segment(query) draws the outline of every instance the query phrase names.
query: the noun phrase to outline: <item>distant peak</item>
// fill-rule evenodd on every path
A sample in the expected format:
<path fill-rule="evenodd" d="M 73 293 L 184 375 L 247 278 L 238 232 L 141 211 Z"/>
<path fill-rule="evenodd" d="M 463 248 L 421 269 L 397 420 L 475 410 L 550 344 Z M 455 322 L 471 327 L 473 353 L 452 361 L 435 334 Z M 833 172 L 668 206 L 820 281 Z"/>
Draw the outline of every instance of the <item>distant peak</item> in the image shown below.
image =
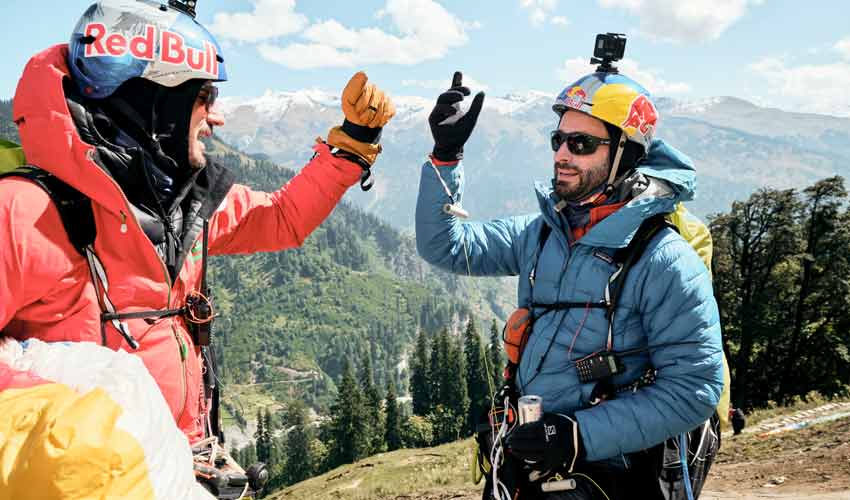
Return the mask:
<path fill-rule="evenodd" d="M 679 114 L 700 114 L 720 108 L 729 109 L 733 109 L 756 108 L 756 105 L 748 101 L 739 98 L 728 96 L 717 96 L 689 101 L 681 101 L 664 97 L 657 99 L 656 104 L 660 108 L 668 113 Z"/>
<path fill-rule="evenodd" d="M 554 99 L 554 94 L 536 90 L 529 90 L 520 92 L 516 91 L 509 93 L 502 98 L 505 100 L 524 103 L 541 99 L 545 99 L 549 100 Z"/>

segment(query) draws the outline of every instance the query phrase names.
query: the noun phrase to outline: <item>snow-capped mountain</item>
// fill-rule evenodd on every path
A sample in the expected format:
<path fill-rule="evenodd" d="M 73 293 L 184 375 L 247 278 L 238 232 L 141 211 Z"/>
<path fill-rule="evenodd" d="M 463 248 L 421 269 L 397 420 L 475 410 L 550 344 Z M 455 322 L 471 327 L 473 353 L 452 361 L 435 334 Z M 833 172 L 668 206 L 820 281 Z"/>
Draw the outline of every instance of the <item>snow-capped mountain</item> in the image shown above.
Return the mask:
<path fill-rule="evenodd" d="M 695 213 L 702 215 L 728 210 L 732 201 L 744 198 L 762 186 L 803 188 L 824 177 L 836 174 L 850 176 L 850 119 L 765 108 L 734 97 L 717 97 L 696 101 L 678 101 L 662 97 L 656 100 L 661 117 L 657 135 L 694 158 L 699 174 L 698 199 L 688 204 Z M 466 189 L 462 205 L 479 219 L 536 211 L 533 181 L 547 181 L 551 176 L 552 154 L 548 144 L 549 131 L 556 126 L 556 118 L 550 107 L 554 96 L 537 90 L 498 97 L 487 96 L 479 122 L 465 149 Z M 296 169 L 309 159 L 313 142 L 342 120 L 339 96 L 313 89 L 293 92 L 267 92 L 258 98 L 221 98 L 221 106 L 228 124 L 216 132 L 225 140 L 250 153 L 268 155 L 272 160 Z M 410 96 L 393 96 L 398 113 L 384 132 L 382 142 L 384 150 L 375 167 L 375 187 L 367 194 L 353 188 L 347 198 L 378 213 L 397 226 L 411 228 L 420 167 L 433 145 L 427 120 L 434 100 Z"/>

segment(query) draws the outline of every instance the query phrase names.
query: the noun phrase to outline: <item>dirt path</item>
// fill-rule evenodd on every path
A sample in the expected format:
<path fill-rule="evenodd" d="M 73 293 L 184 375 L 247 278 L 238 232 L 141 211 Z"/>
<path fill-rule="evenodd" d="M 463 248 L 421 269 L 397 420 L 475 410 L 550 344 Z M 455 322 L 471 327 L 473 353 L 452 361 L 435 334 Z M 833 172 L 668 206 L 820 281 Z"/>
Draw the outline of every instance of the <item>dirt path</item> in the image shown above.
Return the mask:
<path fill-rule="evenodd" d="M 749 432 L 738 436 L 724 435 L 717 462 L 712 469 L 702 499 L 707 500 L 733 499 L 750 500 L 769 498 L 820 500 L 850 500 L 850 419 L 846 416 L 832 420 L 827 419 L 843 415 L 848 411 L 846 405 L 832 405 L 761 423 Z M 776 431 L 780 429 L 803 426 L 797 430 Z M 818 420 L 823 422 L 807 425 Z"/>
<path fill-rule="evenodd" d="M 804 492 L 789 492 L 783 493 L 761 492 L 745 492 L 741 493 L 735 492 L 720 493 L 707 491 L 704 491 L 699 500 L 753 500 L 776 499 L 795 500 L 799 499 L 812 500 L 846 500 L 850 499 L 850 492 L 823 493 L 817 494 L 811 494 Z"/>
<path fill-rule="evenodd" d="M 699 500 L 760 500 L 769 499 L 800 500 L 850 500 L 850 417 L 846 416 L 833 420 L 826 418 L 846 414 L 849 404 L 822 407 L 762 422 L 741 435 L 724 434 L 721 450 Z M 429 497 L 428 500 L 478 500 L 481 494 L 460 493 Z M 766 434 L 793 424 L 803 424 L 798 429 Z M 806 424 L 818 419 L 824 420 L 820 423 Z"/>

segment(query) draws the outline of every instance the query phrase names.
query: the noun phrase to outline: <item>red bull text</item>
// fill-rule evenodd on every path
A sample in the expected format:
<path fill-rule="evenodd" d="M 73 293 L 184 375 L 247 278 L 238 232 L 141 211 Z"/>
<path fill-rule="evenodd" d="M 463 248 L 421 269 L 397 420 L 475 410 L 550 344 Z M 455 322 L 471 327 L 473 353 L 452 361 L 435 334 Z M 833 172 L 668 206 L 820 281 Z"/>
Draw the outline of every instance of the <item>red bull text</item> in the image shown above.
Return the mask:
<path fill-rule="evenodd" d="M 650 135 L 655 128 L 658 117 L 658 113 L 648 98 L 644 95 L 638 95 L 632 102 L 626 120 L 621 124 L 624 129 L 629 127 L 637 129 L 644 136 Z"/>
<path fill-rule="evenodd" d="M 184 38 L 178 33 L 167 30 L 162 30 L 157 38 L 157 27 L 152 25 L 145 25 L 144 34 L 129 38 L 120 32 L 109 32 L 103 23 L 89 23 L 85 29 L 85 35 L 94 38 L 93 42 L 85 46 L 85 57 L 120 57 L 129 54 L 136 59 L 161 62 L 167 64 L 182 66 L 188 66 L 191 70 L 204 72 L 215 78 L 219 78 L 219 64 L 217 52 L 215 46 L 207 41 L 204 42 L 204 48 L 200 49 L 186 45 Z M 157 40 L 161 51 L 156 55 Z"/>

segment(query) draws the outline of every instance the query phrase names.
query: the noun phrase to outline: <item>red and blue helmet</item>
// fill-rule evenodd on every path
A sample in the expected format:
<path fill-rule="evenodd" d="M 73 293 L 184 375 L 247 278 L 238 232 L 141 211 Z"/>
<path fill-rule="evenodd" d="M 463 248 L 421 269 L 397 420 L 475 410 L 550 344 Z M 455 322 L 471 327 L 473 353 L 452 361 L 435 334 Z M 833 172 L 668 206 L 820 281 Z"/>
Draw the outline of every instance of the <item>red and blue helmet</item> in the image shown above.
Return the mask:
<path fill-rule="evenodd" d="M 221 49 L 213 36 L 190 15 L 192 11 L 149 0 L 106 0 L 94 3 L 87 9 L 78 22 L 71 37 L 68 58 L 71 74 L 82 95 L 98 99 L 108 97 L 121 85 L 128 80 L 139 77 L 166 87 L 175 87 L 191 79 L 227 81 L 227 74 Z"/>

